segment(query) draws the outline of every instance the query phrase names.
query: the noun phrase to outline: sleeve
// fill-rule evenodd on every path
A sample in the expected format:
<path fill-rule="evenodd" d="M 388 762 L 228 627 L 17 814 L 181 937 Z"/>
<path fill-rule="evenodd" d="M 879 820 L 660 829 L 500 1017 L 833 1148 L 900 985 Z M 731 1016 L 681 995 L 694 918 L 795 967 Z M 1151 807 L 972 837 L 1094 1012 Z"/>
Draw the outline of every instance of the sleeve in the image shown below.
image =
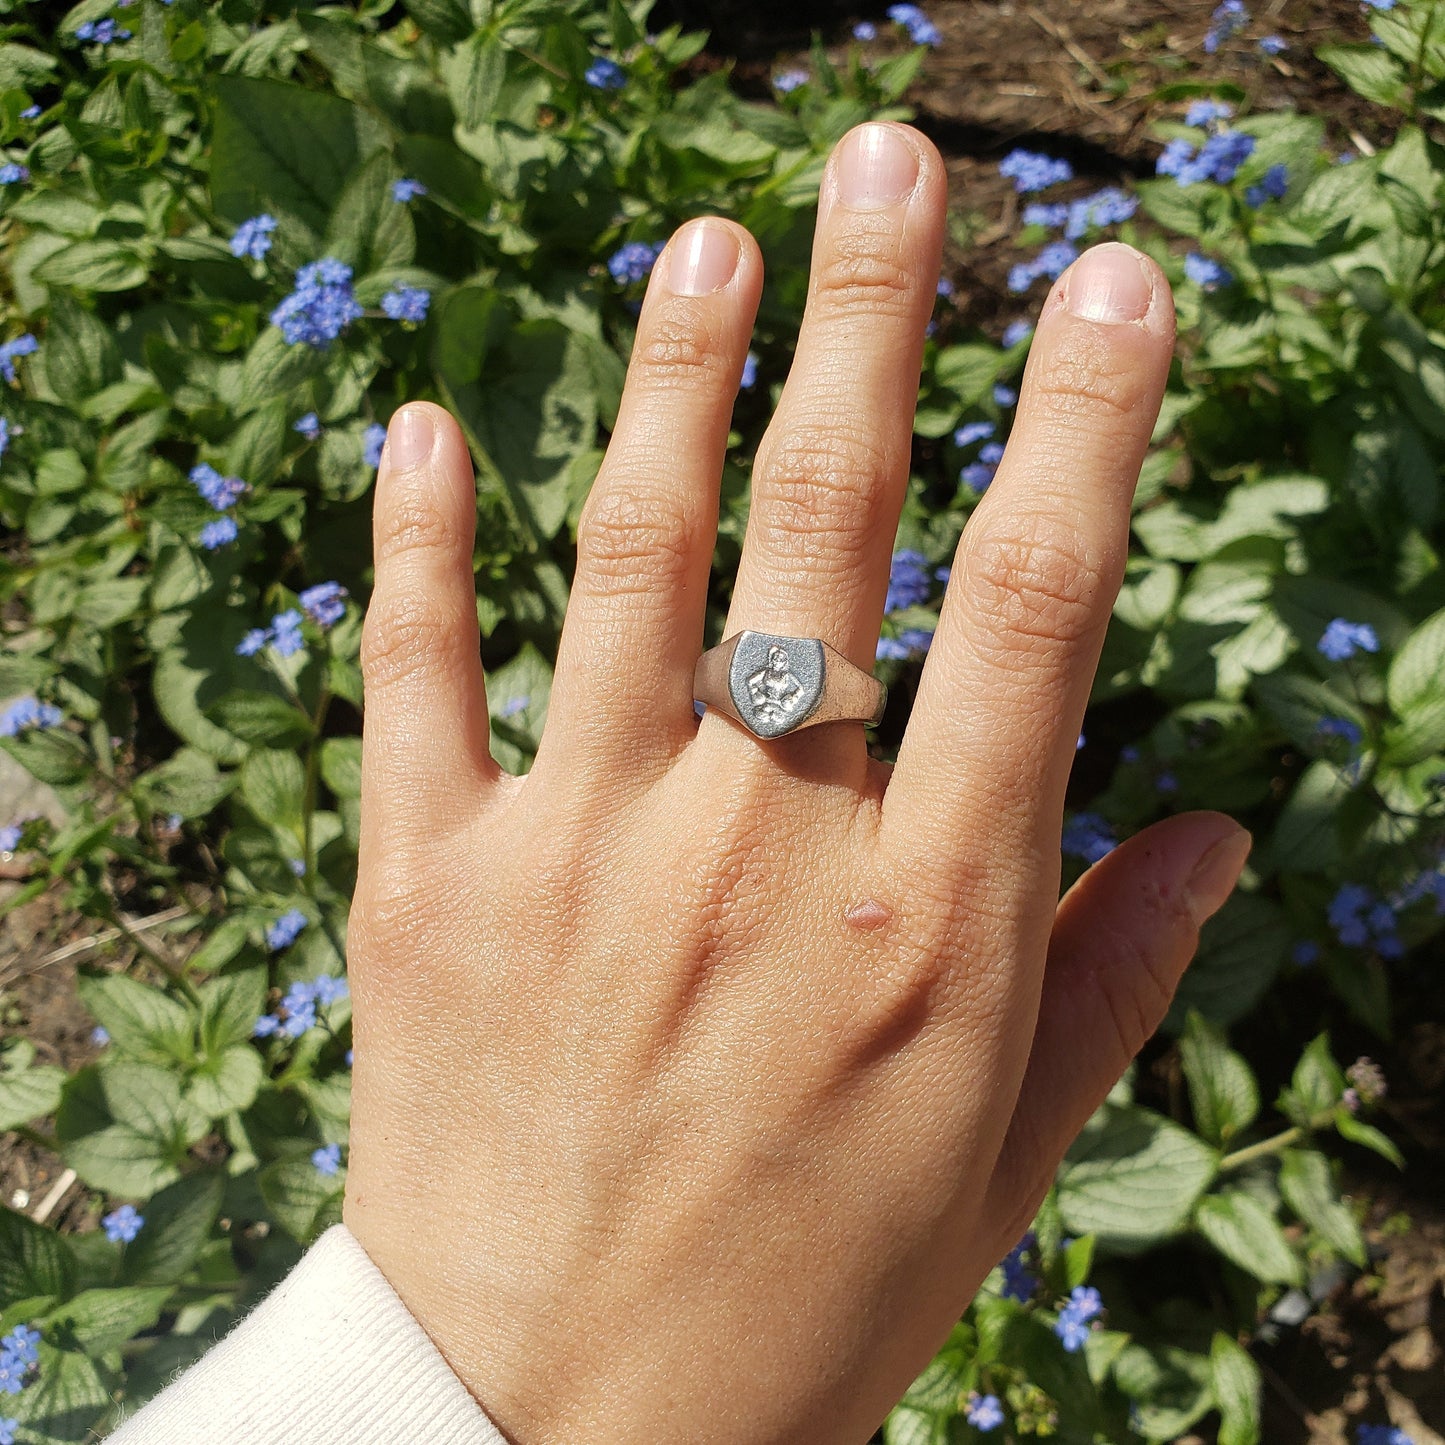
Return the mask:
<path fill-rule="evenodd" d="M 341 1224 L 326 1231 L 285 1279 L 215 1347 L 108 1438 L 112 1445 L 192 1445 L 213 1440 L 219 1445 L 394 1445 L 403 1441 L 424 1441 L 431 1445 L 507 1445 L 504 1440 L 352 1234 Z"/>

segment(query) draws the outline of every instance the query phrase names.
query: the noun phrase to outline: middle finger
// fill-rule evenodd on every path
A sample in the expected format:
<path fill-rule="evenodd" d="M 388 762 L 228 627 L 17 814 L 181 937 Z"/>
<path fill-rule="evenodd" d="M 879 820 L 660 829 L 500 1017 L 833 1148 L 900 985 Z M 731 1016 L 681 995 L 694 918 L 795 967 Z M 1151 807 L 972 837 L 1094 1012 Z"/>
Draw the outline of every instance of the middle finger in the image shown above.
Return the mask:
<path fill-rule="evenodd" d="M 808 299 L 791 374 L 754 463 L 751 511 L 725 636 L 742 629 L 823 639 L 865 671 L 872 670 L 887 584 L 888 564 L 907 479 L 924 331 L 933 307 L 941 252 L 946 194 L 944 167 L 933 146 L 914 129 L 891 123 L 872 123 L 852 130 L 835 149 L 823 180 Z M 854 724 L 834 731 L 862 764 L 864 731 Z"/>

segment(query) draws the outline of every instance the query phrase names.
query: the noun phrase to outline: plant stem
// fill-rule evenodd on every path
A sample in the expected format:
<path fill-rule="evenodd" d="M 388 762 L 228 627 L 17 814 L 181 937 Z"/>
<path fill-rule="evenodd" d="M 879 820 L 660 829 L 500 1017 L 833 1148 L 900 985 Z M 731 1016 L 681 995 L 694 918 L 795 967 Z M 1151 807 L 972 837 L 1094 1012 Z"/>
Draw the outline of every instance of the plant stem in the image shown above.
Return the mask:
<path fill-rule="evenodd" d="M 127 941 L 161 970 L 173 986 L 198 1008 L 202 1007 L 202 1000 L 184 973 L 154 948 L 142 937 L 127 926 L 115 909 L 108 909 L 108 915 L 111 923 Z"/>
<path fill-rule="evenodd" d="M 56 1137 L 30 1126 L 17 1126 L 13 1132 L 20 1137 L 57 1155 L 61 1153 L 62 1146 Z"/>
<path fill-rule="evenodd" d="M 1332 1107 L 1312 1116 L 1305 1125 L 1294 1126 L 1275 1136 L 1237 1150 L 1223 1157 L 1219 1165 L 1220 1173 L 1230 1172 L 1258 1159 L 1278 1154 L 1332 1122 L 1334 1111 Z"/>

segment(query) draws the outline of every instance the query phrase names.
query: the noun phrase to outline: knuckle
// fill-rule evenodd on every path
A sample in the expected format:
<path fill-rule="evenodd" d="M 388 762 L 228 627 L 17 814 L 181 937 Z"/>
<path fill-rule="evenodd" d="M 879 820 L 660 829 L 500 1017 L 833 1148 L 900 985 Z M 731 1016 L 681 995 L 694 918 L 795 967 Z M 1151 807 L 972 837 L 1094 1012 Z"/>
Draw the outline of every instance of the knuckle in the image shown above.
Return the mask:
<path fill-rule="evenodd" d="M 1104 586 L 1101 564 L 1089 555 L 1079 536 L 1042 518 L 1015 517 L 1007 530 L 997 528 L 979 534 L 966 546 L 964 577 L 971 604 L 992 626 L 982 631 L 978 643 L 1016 652 L 1020 639 L 1056 646 L 1076 646 L 1097 629 Z"/>
<path fill-rule="evenodd" d="M 911 313 L 920 290 L 917 274 L 900 258 L 899 236 L 889 231 L 851 230 L 837 237 L 815 271 L 813 290 L 815 300 L 826 309 L 847 312 L 865 311 L 871 315 L 906 317 Z"/>
<path fill-rule="evenodd" d="M 689 568 L 688 523 L 676 504 L 652 491 L 625 485 L 596 485 L 579 524 L 577 585 L 611 594 L 620 590 L 641 592 L 682 581 Z"/>
<path fill-rule="evenodd" d="M 631 359 L 630 369 L 633 380 L 652 390 L 711 390 L 720 387 L 731 371 L 731 363 L 716 321 L 709 317 L 705 308 L 680 302 L 674 302 L 662 308 L 639 338 Z"/>
<path fill-rule="evenodd" d="M 847 428 L 805 430 L 771 451 L 756 490 L 753 518 L 765 546 L 785 556 L 816 555 L 821 543 L 849 563 L 865 553 L 885 519 L 890 464 L 876 444 Z"/>
<path fill-rule="evenodd" d="M 452 653 L 450 644 L 455 634 L 452 621 L 426 593 L 406 591 L 373 598 L 363 624 L 360 652 L 360 660 L 366 685 L 375 688 L 433 670 Z"/>
<path fill-rule="evenodd" d="M 390 501 L 376 539 L 376 561 L 382 563 L 414 554 L 436 554 L 449 556 L 471 552 L 470 542 L 461 533 L 454 518 L 443 509 L 432 504 L 421 494 L 406 492 Z"/>
<path fill-rule="evenodd" d="M 1103 413 L 1112 418 L 1131 415 L 1138 408 L 1146 384 L 1136 357 L 1124 353 L 1091 328 L 1077 328 L 1061 337 L 1053 348 L 1038 383 L 1038 394 L 1052 411 L 1073 416 Z"/>

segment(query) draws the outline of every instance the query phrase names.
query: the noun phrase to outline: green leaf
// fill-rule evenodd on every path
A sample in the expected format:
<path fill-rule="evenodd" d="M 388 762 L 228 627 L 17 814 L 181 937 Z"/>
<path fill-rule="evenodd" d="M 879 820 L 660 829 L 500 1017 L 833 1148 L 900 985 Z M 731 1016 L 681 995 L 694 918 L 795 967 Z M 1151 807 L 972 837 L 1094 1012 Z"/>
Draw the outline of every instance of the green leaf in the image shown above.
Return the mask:
<path fill-rule="evenodd" d="M 157 814 L 176 814 L 185 819 L 205 818 L 231 791 L 237 782 L 235 773 L 222 773 L 206 755 L 195 749 L 183 745 L 172 757 L 137 780 L 137 787 Z"/>
<path fill-rule="evenodd" d="M 1333 70 L 1357 93 L 1374 102 L 1396 109 L 1404 108 L 1408 94 L 1407 80 L 1402 67 L 1387 52 L 1374 45 L 1326 45 L 1316 49 L 1315 55 Z"/>
<path fill-rule="evenodd" d="M 248 411 L 281 398 L 293 397 L 306 383 L 325 369 L 326 354 L 304 343 L 290 344 L 278 328 L 269 325 L 258 337 L 245 358 L 240 375 L 237 402 L 237 411 Z"/>
<path fill-rule="evenodd" d="M 1213 1023 L 1226 1026 L 1247 1014 L 1262 997 L 1283 964 L 1291 933 L 1278 906 L 1256 895 L 1235 895 L 1202 928 L 1198 956 L 1185 974 L 1165 1024 L 1167 1031 L 1181 1030 L 1190 1008 L 1195 1008 Z"/>
<path fill-rule="evenodd" d="M 97 629 L 107 629 L 136 616 L 142 609 L 150 580 L 144 576 L 105 579 L 92 583 L 81 591 L 74 610 L 76 620 Z"/>
<path fill-rule="evenodd" d="M 1114 1380 L 1133 1403 L 1130 1423 L 1149 1442 L 1171 1442 L 1178 1439 L 1211 1408 L 1213 1403 L 1212 1374 L 1208 1358 L 1176 1346 L 1147 1347 L 1136 1342 L 1122 1349 L 1114 1365 Z"/>
<path fill-rule="evenodd" d="M 122 242 L 108 240 L 79 240 L 56 250 L 35 268 L 34 277 L 48 285 L 65 286 L 89 293 L 125 291 L 144 285 L 148 278 L 148 270 L 144 260 Z"/>
<path fill-rule="evenodd" d="M 212 201 L 217 213 L 236 224 L 263 211 L 310 231 L 314 240 L 322 236 L 345 181 L 363 156 L 377 149 L 385 141 L 381 121 L 335 95 L 275 80 L 221 75 L 212 80 L 216 109 L 210 161 Z"/>
<path fill-rule="evenodd" d="M 1259 1445 L 1262 1378 L 1259 1368 L 1249 1354 L 1234 1340 L 1221 1332 L 1214 1335 L 1210 1353 L 1211 1383 L 1215 1404 L 1222 1416 L 1217 1445 Z"/>
<path fill-rule="evenodd" d="M 1259 1097 L 1254 1075 L 1243 1058 L 1227 1047 L 1223 1034 L 1196 1011 L 1191 1009 L 1179 1047 L 1197 1129 L 1206 1139 L 1217 1145 L 1223 1145 L 1253 1122 L 1258 1113 Z"/>
<path fill-rule="evenodd" d="M 261 1060 L 255 1049 L 248 1044 L 236 1044 L 208 1057 L 191 1076 L 187 1089 L 187 1098 L 213 1120 L 246 1109 L 254 1101 L 264 1079 L 264 1071 Z"/>
<path fill-rule="evenodd" d="M 283 457 L 288 437 L 286 422 L 286 402 L 278 398 L 260 407 L 244 418 L 228 440 L 224 454 L 222 470 L 225 474 L 238 476 L 254 489 L 263 488 L 275 479 Z"/>
<path fill-rule="evenodd" d="M 17 1041 L 7 1046 L 0 1056 L 0 1131 L 11 1129 L 53 1112 L 59 1105 L 63 1085 L 67 1076 L 65 1070 L 53 1065 L 36 1065 L 32 1062 L 35 1050 L 27 1041 Z"/>
<path fill-rule="evenodd" d="M 277 1222 L 300 1244 L 308 1244 L 337 1217 L 344 1188 L 344 1171 L 334 1176 L 322 1175 L 311 1162 L 308 1155 L 276 1160 L 260 1171 L 259 1184 L 262 1196 Z"/>
<path fill-rule="evenodd" d="M 82 1003 L 108 1032 L 116 1049 L 151 1056 L 162 1062 L 188 1059 L 194 1046 L 196 1016 L 190 1008 L 166 995 L 162 990 L 120 974 L 89 974 L 78 977 L 77 986 Z"/>
<path fill-rule="evenodd" d="M 1238 1189 L 1207 1196 L 1199 1202 L 1195 1215 L 1195 1224 L 1201 1234 L 1219 1253 L 1264 1282 L 1300 1285 L 1304 1278 L 1301 1264 L 1277 1220 L 1254 1196 Z"/>
<path fill-rule="evenodd" d="M 390 150 L 379 150 L 347 181 L 330 219 L 324 252 L 352 265 L 360 278 L 376 272 L 409 265 L 415 257 L 416 241 L 410 207 L 394 202 L 390 188 L 396 173 Z M 359 295 L 363 305 L 368 297 Z"/>
<path fill-rule="evenodd" d="M 495 34 L 477 33 L 452 51 L 443 62 L 442 73 L 460 126 L 466 130 L 475 130 L 493 117 L 506 74 L 507 51 Z"/>
<path fill-rule="evenodd" d="M 949 1440 L 948 1417 L 934 1412 L 918 1409 L 901 1404 L 891 1412 L 884 1425 L 883 1436 L 886 1445 L 946 1445 Z"/>
<path fill-rule="evenodd" d="M 1372 1151 L 1401 1169 L 1405 1168 L 1405 1161 L 1397 1146 L 1388 1137 L 1375 1127 L 1362 1122 L 1352 1115 L 1343 1106 L 1336 1110 L 1334 1121 L 1336 1128 L 1342 1138 Z"/>
<path fill-rule="evenodd" d="M 463 287 L 445 297 L 437 315 L 435 365 L 447 399 L 467 432 L 484 483 L 501 489 L 518 522 L 532 538 L 551 538 L 561 527 L 569 507 L 568 473 L 573 463 L 595 443 L 598 415 L 596 387 L 589 340 L 550 318 L 520 322 L 486 345 L 484 338 L 495 330 L 495 308 L 472 288 Z"/>
<path fill-rule="evenodd" d="M 1321 1114 L 1334 1108 L 1342 1097 L 1345 1086 L 1344 1075 L 1330 1052 L 1328 1036 L 1322 1035 L 1315 1038 L 1305 1049 L 1293 1073 L 1290 1087 L 1281 1100 L 1281 1108 L 1294 1123 L 1303 1127 L 1314 1127 L 1312 1121 Z"/>
<path fill-rule="evenodd" d="M 43 1342 L 40 1348 L 40 1371 L 35 1381 L 15 1396 L 7 1397 L 4 1408 L 6 1414 L 20 1421 L 22 1428 L 17 1438 L 26 1445 L 70 1445 L 74 1442 L 98 1437 L 112 1406 L 110 1391 L 95 1362 L 79 1351 L 56 1351 Z"/>
<path fill-rule="evenodd" d="M 1059 1177 L 1058 1202 L 1065 1225 L 1071 1234 L 1095 1233 L 1100 1246 L 1121 1253 L 1132 1253 L 1184 1230 L 1194 1206 L 1217 1172 L 1218 1155 L 1198 1138 L 1159 1115 L 1138 1107 L 1105 1106 L 1090 1121 L 1066 1158 Z"/>
<path fill-rule="evenodd" d="M 1288 1206 L 1330 1247 L 1360 1268 L 1364 1268 L 1367 1262 L 1364 1242 L 1359 1226 L 1351 1212 L 1341 1201 L 1326 1158 L 1314 1150 L 1289 1150 L 1283 1157 L 1279 1178 L 1280 1191 Z"/>
<path fill-rule="evenodd" d="M 41 1226 L 13 1210 L 0 1206 L 0 1305 L 26 1298 L 48 1296 L 62 1299 L 69 1294 L 74 1276 L 74 1264 L 65 1240 L 54 1231 Z"/>
<path fill-rule="evenodd" d="M 205 715 L 218 726 L 247 742 L 280 748 L 304 744 L 313 732 L 310 718 L 291 700 L 274 693 L 237 689 L 222 696 L 205 708 Z"/>
<path fill-rule="evenodd" d="M 302 834 L 306 779 L 303 764 L 295 754 L 271 749 L 258 749 L 248 757 L 241 770 L 241 796 L 260 821 L 274 828 L 288 828 L 299 838 Z"/>
<path fill-rule="evenodd" d="M 76 1342 L 89 1354 L 98 1355 L 121 1348 L 135 1335 L 156 1323 L 172 1293 L 170 1287 L 130 1288 L 85 1290 L 51 1312 L 42 1320 L 47 1331 L 54 1330 Z"/>
<path fill-rule="evenodd" d="M 491 750 L 498 764 L 516 775 L 527 770 L 538 748 L 550 699 L 552 668 L 529 642 L 511 660 L 488 677 L 486 683 L 488 701 L 492 716 Z"/>
<path fill-rule="evenodd" d="M 238 970 L 208 980 L 199 986 L 198 991 L 202 1001 L 201 1046 L 208 1053 L 215 1053 L 251 1039 L 253 1026 L 263 1008 L 267 985 L 265 967 L 258 966 Z"/>
<path fill-rule="evenodd" d="M 126 1246 L 122 1266 L 123 1279 L 130 1284 L 173 1285 L 192 1271 L 211 1235 L 224 1198 L 225 1175 L 217 1169 L 186 1176 L 154 1196 L 143 1207 L 145 1223 L 134 1241 Z"/>
<path fill-rule="evenodd" d="M 72 731 L 57 729 L 31 729 L 16 736 L 0 739 L 0 746 L 37 780 L 58 788 L 70 787 L 86 781 L 92 776 L 93 759 L 83 740 Z M 32 533 L 30 541 L 36 540 Z"/>
<path fill-rule="evenodd" d="M 1390 705 L 1403 726 L 1392 736 L 1389 747 L 1390 760 L 1402 765 L 1419 761 L 1445 749 L 1445 609 L 1432 615 L 1411 632 L 1397 651 L 1388 673 L 1387 692 Z"/>
<path fill-rule="evenodd" d="M 362 748 L 361 739 L 354 737 L 335 737 L 326 739 L 321 746 L 320 765 L 322 778 L 338 798 L 359 798 L 361 794 L 361 770 Z"/>

